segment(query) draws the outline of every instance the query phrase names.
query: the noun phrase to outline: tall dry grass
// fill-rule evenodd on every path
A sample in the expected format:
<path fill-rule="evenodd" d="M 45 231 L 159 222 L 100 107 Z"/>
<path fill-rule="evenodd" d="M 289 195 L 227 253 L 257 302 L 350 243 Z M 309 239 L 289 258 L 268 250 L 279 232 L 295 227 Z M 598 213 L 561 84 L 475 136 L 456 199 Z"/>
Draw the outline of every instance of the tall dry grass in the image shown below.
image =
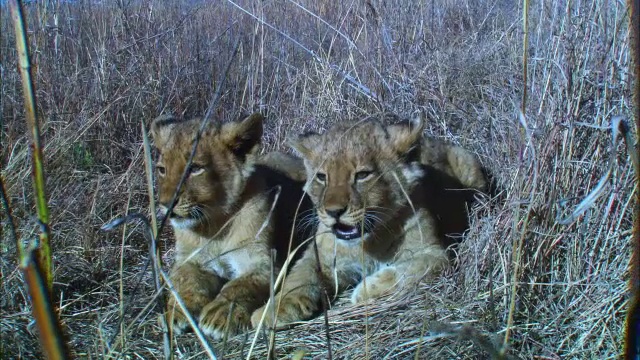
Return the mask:
<path fill-rule="evenodd" d="M 119 233 L 100 232 L 99 227 L 114 217 L 148 209 L 140 121 L 148 121 L 166 109 L 187 116 L 203 114 L 238 40 L 241 45 L 237 60 L 233 63 L 215 116 L 226 121 L 241 112 L 260 110 L 268 116 L 265 149 L 282 149 L 286 134 L 324 128 L 337 121 L 385 109 L 406 115 L 418 109 L 429 115 L 428 133 L 474 150 L 495 174 L 503 190 L 499 198 L 483 200 L 473 214 L 473 224 L 459 251 L 456 268 L 435 283 L 423 284 L 412 296 L 391 298 L 367 307 L 351 307 L 340 301 L 327 315 L 334 358 L 487 358 L 505 336 L 512 294 L 515 298 L 508 354 L 517 358 L 617 358 L 621 352 L 626 302 L 634 186 L 631 161 L 622 142 L 612 142 L 610 124 L 615 115 L 630 117 L 632 104 L 627 10 L 624 3 L 612 1 L 574 2 L 530 1 L 526 109 L 519 117 L 523 89 L 521 5 L 503 1 L 363 1 L 334 3 L 306 1 L 166 1 L 141 0 L 133 2 L 39 2 L 26 7 L 44 143 L 54 256 L 54 295 L 72 347 L 79 357 L 162 357 L 162 334 L 152 311 L 154 287 L 147 264 L 147 243 L 135 225 Z M 15 48 L 7 12 L 0 12 L 1 153 L 2 175 L 12 202 L 20 236 L 26 239 L 38 232 L 29 180 L 29 152 Z M 36 333 L 32 332 L 28 296 L 16 265 L 15 247 L 3 231 L 0 262 L 1 350 L 2 356 L 31 358 L 40 356 Z M 322 317 L 276 335 L 276 355 L 281 357 L 301 349 L 310 357 L 325 358 L 327 347 Z M 608 170 L 614 152 L 611 174 L 595 202 L 584 214 L 564 225 L 557 220 L 566 218 Z M 178 337 L 175 351 L 179 358 L 206 357 L 193 336 Z M 243 335 L 226 343 L 224 358 L 245 357 L 250 344 Z M 163 233 L 158 242 L 166 264 L 172 258 L 170 231 Z M 266 357 L 268 340 L 259 339 L 253 356 Z"/>

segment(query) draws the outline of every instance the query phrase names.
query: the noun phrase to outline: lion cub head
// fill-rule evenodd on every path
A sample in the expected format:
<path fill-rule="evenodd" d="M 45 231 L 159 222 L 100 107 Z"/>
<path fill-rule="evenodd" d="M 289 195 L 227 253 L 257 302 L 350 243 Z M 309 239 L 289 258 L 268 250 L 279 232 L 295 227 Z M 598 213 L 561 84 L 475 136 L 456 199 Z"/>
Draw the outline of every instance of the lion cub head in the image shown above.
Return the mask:
<path fill-rule="evenodd" d="M 193 142 L 198 132 L 201 122 L 200 118 L 182 122 L 171 116 L 160 116 L 152 122 L 150 132 L 155 146 L 160 153 L 156 164 L 160 210 L 170 217 L 172 227 L 179 229 L 189 229 L 200 232 L 216 232 L 232 213 L 243 192 L 247 180 L 251 174 L 255 163 L 263 130 L 263 116 L 257 113 L 238 121 L 221 124 L 208 124 L 201 136 L 193 160 L 173 211 L 169 214 L 166 213 L 186 166 L 193 147 Z"/>
<path fill-rule="evenodd" d="M 290 146 L 303 156 L 307 173 L 307 186 L 306 190 L 315 203 L 320 221 L 335 234 L 338 239 L 350 241 L 365 239 L 377 226 L 382 225 L 398 212 L 400 208 L 408 205 L 408 196 L 423 175 L 419 162 L 420 157 L 418 147 L 422 134 L 424 123 L 422 119 L 418 118 L 409 122 L 391 125 L 385 125 L 374 119 L 369 119 L 350 125 L 338 124 L 323 134 L 311 133 L 305 134 L 289 141 Z"/>

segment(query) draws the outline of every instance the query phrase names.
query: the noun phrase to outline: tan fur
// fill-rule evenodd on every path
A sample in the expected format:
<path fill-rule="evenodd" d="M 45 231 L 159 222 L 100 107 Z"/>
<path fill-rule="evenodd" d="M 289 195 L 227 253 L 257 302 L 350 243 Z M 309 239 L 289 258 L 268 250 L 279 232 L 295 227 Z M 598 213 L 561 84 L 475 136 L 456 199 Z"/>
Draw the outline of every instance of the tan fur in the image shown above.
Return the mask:
<path fill-rule="evenodd" d="M 286 258 L 293 227 L 296 210 L 303 194 L 303 182 L 287 176 L 285 170 L 295 175 L 304 171 L 304 166 L 293 157 L 284 154 L 270 155 L 263 159 L 257 155 L 262 134 L 262 115 L 254 114 L 242 120 L 221 125 L 208 125 L 201 138 L 187 179 L 172 213 L 168 214 L 176 237 L 176 258 L 171 273 L 171 278 L 180 296 L 205 333 L 219 339 L 227 329 L 231 335 L 250 327 L 250 314 L 268 299 L 271 264 L 271 249 L 276 248 L 277 256 L 276 271 Z M 161 209 L 166 212 L 185 167 L 201 120 L 179 121 L 167 116 L 156 119 L 151 125 L 151 133 L 160 155 L 157 161 L 159 201 Z M 178 332 L 187 327 L 187 321 L 172 295 L 168 303 L 168 310 L 174 330 Z M 292 247 L 297 245 L 308 236 L 295 229 Z M 306 198 L 299 211 L 309 210 L 313 204 Z M 284 164 L 280 169 L 271 166 L 276 159 Z M 271 209 L 273 201 L 277 201 L 273 213 Z"/>
<path fill-rule="evenodd" d="M 260 163 L 270 167 L 279 171 L 291 178 L 297 181 L 306 182 L 306 171 L 304 165 L 303 160 L 297 157 L 279 152 L 271 152 L 261 156 Z"/>
<path fill-rule="evenodd" d="M 449 259 L 446 248 L 451 241 L 446 234 L 461 234 L 468 226 L 466 207 L 474 192 L 460 189 L 469 188 L 485 191 L 487 183 L 481 167 L 475 156 L 461 148 L 451 146 L 435 140 L 422 137 L 423 121 L 419 119 L 403 124 L 384 125 L 376 119 L 367 119 L 352 125 L 338 124 L 323 134 L 304 135 L 292 141 L 292 146 L 303 156 L 307 170 L 307 191 L 315 203 L 320 222 L 316 237 L 322 273 L 317 272 L 316 256 L 312 246 L 308 248 L 299 262 L 295 264 L 277 298 L 277 323 L 282 324 L 308 319 L 319 311 L 322 295 L 330 298 L 348 288 L 355 286 L 351 299 L 356 304 L 389 292 L 409 289 L 424 277 L 435 276 L 448 265 Z M 260 308 L 252 316 L 252 323 L 256 326 L 266 309 Z M 267 325 L 274 325 L 268 311 L 265 317 Z M 342 231 L 341 239 L 335 235 Z"/>

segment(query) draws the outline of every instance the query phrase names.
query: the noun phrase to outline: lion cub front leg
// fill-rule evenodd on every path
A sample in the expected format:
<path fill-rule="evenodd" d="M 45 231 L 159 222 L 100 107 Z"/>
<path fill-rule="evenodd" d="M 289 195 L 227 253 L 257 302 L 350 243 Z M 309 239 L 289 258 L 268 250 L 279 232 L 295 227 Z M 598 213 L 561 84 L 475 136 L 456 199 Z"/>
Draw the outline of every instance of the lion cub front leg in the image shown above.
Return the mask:
<path fill-rule="evenodd" d="M 271 305 L 275 307 L 275 319 L 271 308 L 264 305 L 254 312 L 251 318 L 251 323 L 256 328 L 264 315 L 264 325 L 272 328 L 274 324 L 283 325 L 298 321 L 309 319 L 319 310 L 321 301 L 322 291 L 322 279 L 318 277 L 316 266 L 316 261 L 305 254 L 293 268 L 290 274 L 288 275 L 282 288 L 275 297 L 275 303 Z"/>
<path fill-rule="evenodd" d="M 357 248 L 345 248 L 339 245 L 335 273 L 332 269 L 335 241 L 332 235 L 328 236 L 318 235 L 316 239 L 320 264 L 318 262 L 313 245 L 309 245 L 302 257 L 292 268 L 281 289 L 275 297 L 274 312 L 265 305 L 254 312 L 251 319 L 252 324 L 255 328 L 264 316 L 264 325 L 272 328 L 275 324 L 279 327 L 287 324 L 312 318 L 321 309 L 323 296 L 329 298 L 334 296 L 336 283 L 338 287 L 337 292 L 342 291 L 349 286 L 353 285 L 360 274 L 357 267 L 351 266 L 358 253 Z M 319 274 L 318 268 L 319 264 L 321 269 Z M 333 276 L 337 274 L 337 279 Z"/>
<path fill-rule="evenodd" d="M 400 279 L 400 275 L 398 269 L 393 265 L 391 266 L 386 266 L 363 279 L 354 289 L 351 298 L 351 302 L 355 304 L 364 302 L 372 298 L 376 298 L 395 289 L 397 286 Z"/>
<path fill-rule="evenodd" d="M 446 250 L 436 247 L 417 254 L 412 255 L 410 259 L 406 259 L 384 267 L 363 279 L 354 290 L 351 297 L 351 302 L 355 304 L 364 302 L 370 299 L 376 298 L 393 291 L 403 291 L 416 285 L 421 279 L 433 277 L 442 271 L 448 263 Z"/>
<path fill-rule="evenodd" d="M 187 309 L 193 317 L 197 319 L 203 307 L 216 297 L 222 286 L 223 280 L 215 274 L 203 270 L 198 264 L 188 262 L 174 266 L 170 274 L 170 278 Z M 183 332 L 189 325 L 186 317 L 177 303 L 175 296 L 171 295 L 167 304 L 167 315 L 173 330 L 177 334 Z"/>
<path fill-rule="evenodd" d="M 392 262 L 366 277 L 354 290 L 351 297 L 352 303 L 360 303 L 394 291 L 404 291 L 411 288 L 424 278 L 431 278 L 438 275 L 449 263 L 446 249 L 439 244 L 435 236 L 426 231 L 422 234 L 427 236 L 424 242 L 414 231 L 408 231 L 407 236 L 411 238 L 401 247 Z"/>
<path fill-rule="evenodd" d="M 203 308 L 199 320 L 199 324 L 204 333 L 216 339 L 221 339 L 226 332 L 232 336 L 238 333 L 249 329 L 251 324 L 250 320 L 252 312 L 263 304 L 269 298 L 269 275 L 267 271 L 258 271 L 256 270 L 245 274 L 228 282 L 222 289 L 217 297 Z"/>

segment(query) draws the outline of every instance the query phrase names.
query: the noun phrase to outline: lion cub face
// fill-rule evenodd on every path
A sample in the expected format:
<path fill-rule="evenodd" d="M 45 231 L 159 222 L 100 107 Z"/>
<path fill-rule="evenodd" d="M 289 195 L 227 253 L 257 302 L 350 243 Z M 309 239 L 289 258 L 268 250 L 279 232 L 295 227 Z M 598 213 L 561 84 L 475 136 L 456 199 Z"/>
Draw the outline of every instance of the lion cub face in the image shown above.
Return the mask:
<path fill-rule="evenodd" d="M 420 118 L 409 123 L 384 126 L 376 120 L 366 120 L 352 126 L 339 124 L 323 134 L 306 134 L 289 141 L 290 145 L 303 156 L 308 175 L 306 190 L 315 203 L 319 219 L 339 240 L 352 241 L 364 239 L 397 212 L 399 208 L 407 205 L 407 198 L 417 182 L 423 175 L 419 162 L 419 152 L 416 148 L 422 135 L 423 123 Z"/>
<path fill-rule="evenodd" d="M 169 116 L 162 116 L 154 120 L 151 126 L 151 133 L 155 146 L 160 153 L 156 164 L 160 210 L 170 217 L 171 224 L 176 228 L 208 232 L 217 230 L 227 219 L 241 195 L 247 180 L 252 171 L 263 129 L 262 124 L 263 117 L 259 114 L 254 114 L 239 121 L 222 124 L 208 124 L 201 137 L 191 165 L 187 172 L 187 178 L 178 197 L 176 205 L 170 214 L 166 214 L 174 193 L 185 169 L 196 136 L 201 123 L 200 119 L 181 121 Z"/>

